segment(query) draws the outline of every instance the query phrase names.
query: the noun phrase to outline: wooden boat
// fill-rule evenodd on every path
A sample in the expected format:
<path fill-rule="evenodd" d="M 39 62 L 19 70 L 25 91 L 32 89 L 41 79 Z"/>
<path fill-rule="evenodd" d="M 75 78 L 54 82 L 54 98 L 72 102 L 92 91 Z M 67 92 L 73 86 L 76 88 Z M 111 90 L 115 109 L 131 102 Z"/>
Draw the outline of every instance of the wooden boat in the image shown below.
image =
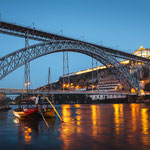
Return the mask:
<path fill-rule="evenodd" d="M 48 118 L 53 117 L 55 117 L 55 112 L 53 108 L 46 108 L 42 110 L 44 117 Z"/>
<path fill-rule="evenodd" d="M 42 108 L 42 110 L 43 116 L 47 118 L 55 117 L 55 113 L 54 109 L 50 107 L 47 105 L 46 107 L 46 104 L 44 108 Z M 49 87 L 50 83 L 49 85 L 50 77 L 50 68 L 49 66 L 48 75 L 48 94 L 46 95 L 49 95 Z"/>
<path fill-rule="evenodd" d="M 35 107 L 31 108 L 20 108 L 14 109 L 13 113 L 15 116 L 16 117 L 20 119 L 30 119 L 37 118 L 39 115 L 38 111 L 38 107 Z"/>
<path fill-rule="evenodd" d="M 30 78 L 28 78 L 30 75 L 27 67 L 29 66 L 25 65 L 25 74 L 26 82 L 25 80 L 26 94 L 27 94 L 25 98 L 20 100 L 19 99 L 20 104 L 18 104 L 18 108 L 16 109 L 14 109 L 13 113 L 15 116 L 16 117 L 20 119 L 33 119 L 39 117 L 38 105 L 39 97 L 37 97 L 34 101 L 33 97 L 32 99 L 30 98 L 29 97 L 29 92 L 28 94 L 30 87 Z M 24 100 L 26 106 L 25 108 L 21 108 L 21 104 Z M 33 99 L 34 102 L 33 104 L 30 103 L 29 105 L 29 102 L 32 102 Z M 35 106 L 31 106 L 33 107 L 30 106 L 34 104 L 35 103 Z"/>

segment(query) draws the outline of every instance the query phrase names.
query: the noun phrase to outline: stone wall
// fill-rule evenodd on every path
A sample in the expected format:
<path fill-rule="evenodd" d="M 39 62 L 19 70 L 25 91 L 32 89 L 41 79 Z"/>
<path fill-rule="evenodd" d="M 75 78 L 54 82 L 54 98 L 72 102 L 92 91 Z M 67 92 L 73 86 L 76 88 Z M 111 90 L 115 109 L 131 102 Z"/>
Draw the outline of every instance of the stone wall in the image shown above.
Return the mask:
<path fill-rule="evenodd" d="M 10 108 L 8 104 L 8 103 L 5 93 L 0 93 L 0 110 L 8 110 Z"/>

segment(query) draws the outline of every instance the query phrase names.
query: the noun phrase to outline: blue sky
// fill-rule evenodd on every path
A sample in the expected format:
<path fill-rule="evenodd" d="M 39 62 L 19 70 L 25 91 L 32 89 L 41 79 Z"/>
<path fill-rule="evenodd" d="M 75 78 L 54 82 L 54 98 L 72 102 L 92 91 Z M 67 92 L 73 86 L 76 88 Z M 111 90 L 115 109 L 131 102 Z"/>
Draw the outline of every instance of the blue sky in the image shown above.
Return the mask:
<path fill-rule="evenodd" d="M 119 49 L 128 52 L 133 52 L 137 49 L 142 45 L 147 48 L 150 48 L 150 0 L 0 0 L 0 9 L 1 19 L 5 21 L 14 22 L 19 24 L 28 26 L 32 26 L 33 22 L 35 27 L 49 32 L 60 33 L 61 30 L 63 30 L 62 34 L 68 36 L 79 39 L 83 39 L 83 35 L 85 41 L 96 43 L 101 43 L 106 46 Z M 61 75 L 63 71 L 62 62 L 62 53 L 57 53 L 45 56 L 44 56 L 31 62 L 31 87 L 35 88 L 42 85 L 47 83 L 47 77 L 48 67 L 51 66 L 52 77 L 52 81 L 58 80 Z M 9 53 L 24 47 L 26 40 L 6 35 L 0 34 L 0 57 L 1 57 Z M 0 81 L 0 88 L 24 88 L 24 66 L 18 69 Z M 74 72 L 80 70 L 86 69 L 91 67 L 91 59 L 90 57 L 75 53 L 69 53 L 70 68 L 70 72 Z M 30 41 L 30 45 L 34 44 L 34 41 Z"/>

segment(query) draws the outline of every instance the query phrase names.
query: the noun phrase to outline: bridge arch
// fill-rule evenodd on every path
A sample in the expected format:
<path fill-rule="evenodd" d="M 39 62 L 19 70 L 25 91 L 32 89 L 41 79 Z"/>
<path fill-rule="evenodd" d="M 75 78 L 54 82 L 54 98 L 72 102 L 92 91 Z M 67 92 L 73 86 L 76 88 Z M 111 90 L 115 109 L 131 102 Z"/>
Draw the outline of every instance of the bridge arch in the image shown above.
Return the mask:
<path fill-rule="evenodd" d="M 1 58 L 0 59 L 0 80 L 7 76 L 7 75 L 26 63 L 27 62 L 31 61 L 39 57 L 52 53 L 66 51 L 76 52 L 84 54 L 90 56 L 94 58 L 100 62 L 112 71 L 123 85 L 123 86 L 132 88 L 136 89 L 140 89 L 137 81 L 135 77 L 129 73 L 129 72 L 120 62 L 116 60 L 114 56 L 110 55 L 111 54 L 107 52 L 102 49 L 86 43 L 76 41 L 66 40 L 58 40 L 56 41 L 51 41 L 43 43 L 33 45 L 27 48 L 20 49 Z M 118 73 L 116 75 L 116 69 Z"/>

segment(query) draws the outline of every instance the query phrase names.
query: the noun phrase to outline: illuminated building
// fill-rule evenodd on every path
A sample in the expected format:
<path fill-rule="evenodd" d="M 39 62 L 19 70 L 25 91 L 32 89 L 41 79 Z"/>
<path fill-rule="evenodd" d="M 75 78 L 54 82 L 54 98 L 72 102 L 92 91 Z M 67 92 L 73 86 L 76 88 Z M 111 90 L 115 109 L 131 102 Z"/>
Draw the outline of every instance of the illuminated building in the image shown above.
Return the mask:
<path fill-rule="evenodd" d="M 150 49 L 146 48 L 143 48 L 143 46 L 140 46 L 140 48 L 134 52 L 134 55 L 141 56 L 141 57 L 150 58 Z"/>
<path fill-rule="evenodd" d="M 58 90 L 56 89 L 62 90 L 64 86 L 65 91 L 66 90 L 70 89 L 71 90 L 83 91 L 86 90 L 99 90 L 99 92 L 118 92 L 123 91 L 125 90 L 123 86 L 121 85 L 117 79 L 114 74 L 112 74 L 106 66 L 97 66 L 97 67 L 79 71 L 78 72 L 74 72 L 67 74 L 63 75 L 57 82 L 53 84 L 52 89 Z M 132 74 L 137 78 L 140 84 L 140 88 L 143 89 L 145 89 L 145 85 L 149 82 L 149 77 L 148 79 L 149 74 L 149 70 L 148 66 L 147 69 L 144 63 L 139 62 L 127 60 L 121 60 L 120 63 L 126 67 L 130 72 Z M 150 58 L 150 49 L 149 49 L 142 46 L 140 48 L 133 53 L 133 55 L 142 56 L 140 57 Z M 67 79 L 69 75 L 70 80 L 70 84 L 68 84 Z M 67 80 L 63 84 L 63 78 Z M 96 95 L 96 97 L 92 99 L 96 99 L 100 97 L 97 97 Z M 128 89 L 131 90 L 133 93 L 133 90 L 132 89 Z M 99 99 L 103 99 L 103 97 L 102 97 Z M 46 86 L 45 86 L 46 88 L 48 87 Z M 93 78 L 92 76 L 93 73 Z"/>

